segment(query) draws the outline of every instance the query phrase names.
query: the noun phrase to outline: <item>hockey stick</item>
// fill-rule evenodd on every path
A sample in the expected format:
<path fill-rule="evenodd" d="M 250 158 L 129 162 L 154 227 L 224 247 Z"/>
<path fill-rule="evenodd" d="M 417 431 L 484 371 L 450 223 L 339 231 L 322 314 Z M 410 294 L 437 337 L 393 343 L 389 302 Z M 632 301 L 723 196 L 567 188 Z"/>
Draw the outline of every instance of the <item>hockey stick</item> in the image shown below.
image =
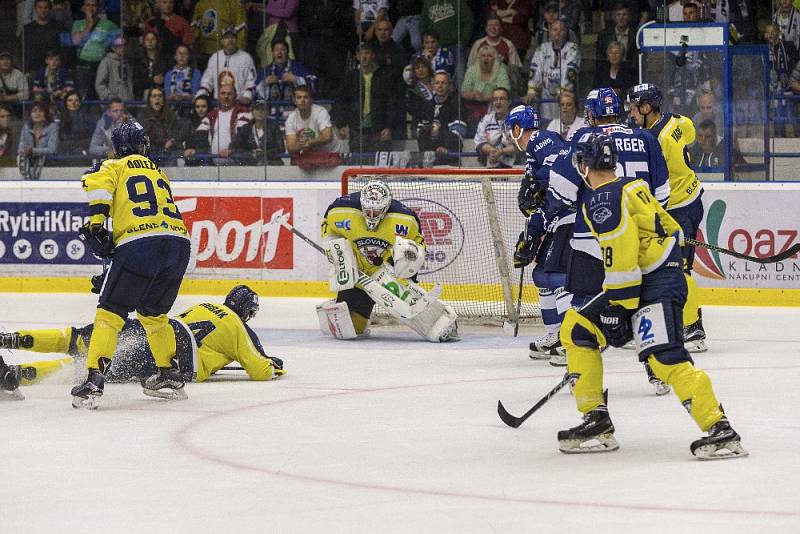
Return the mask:
<path fill-rule="evenodd" d="M 513 337 L 517 337 L 518 335 L 520 321 L 521 315 L 521 309 L 523 292 L 524 276 L 525 266 L 523 265 L 520 269 L 520 274 L 519 287 L 516 308 L 516 320 L 514 324 Z"/>
<path fill-rule="evenodd" d="M 535 412 L 551 399 L 557 393 L 575 376 L 566 372 L 561 381 L 524 414 L 520 417 L 516 417 L 512 415 L 506 410 L 501 401 L 498 401 L 497 412 L 503 422 L 507 425 L 513 428 L 517 428 Z"/>
<path fill-rule="evenodd" d="M 685 243 L 698 247 L 704 248 L 713 251 L 760 264 L 775 263 L 783 261 L 797 254 L 800 250 L 800 243 L 797 243 L 780 253 L 775 255 L 760 258 L 748 255 L 693 239 L 689 238 L 685 238 Z"/>

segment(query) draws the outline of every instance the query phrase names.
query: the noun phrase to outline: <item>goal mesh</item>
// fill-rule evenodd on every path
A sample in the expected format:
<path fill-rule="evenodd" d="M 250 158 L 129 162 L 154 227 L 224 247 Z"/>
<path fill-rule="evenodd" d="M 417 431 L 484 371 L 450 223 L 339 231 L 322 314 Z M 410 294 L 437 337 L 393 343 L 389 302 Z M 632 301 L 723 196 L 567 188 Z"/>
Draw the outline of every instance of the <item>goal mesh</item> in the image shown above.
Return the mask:
<path fill-rule="evenodd" d="M 506 320 L 515 320 L 519 288 L 520 272 L 512 266 L 513 249 L 526 221 L 517 208 L 517 195 L 523 171 L 511 169 L 415 169 L 351 168 L 342 174 L 342 194 L 359 191 L 370 179 L 381 179 L 389 185 L 394 199 L 398 200 L 417 213 L 427 246 L 427 257 L 419 275 L 419 283 L 428 288 L 437 283 L 443 287 L 442 299 L 452 305 L 459 317 L 483 323 L 501 323 Z M 529 321 L 541 317 L 529 273 L 525 278 L 520 318 Z"/>

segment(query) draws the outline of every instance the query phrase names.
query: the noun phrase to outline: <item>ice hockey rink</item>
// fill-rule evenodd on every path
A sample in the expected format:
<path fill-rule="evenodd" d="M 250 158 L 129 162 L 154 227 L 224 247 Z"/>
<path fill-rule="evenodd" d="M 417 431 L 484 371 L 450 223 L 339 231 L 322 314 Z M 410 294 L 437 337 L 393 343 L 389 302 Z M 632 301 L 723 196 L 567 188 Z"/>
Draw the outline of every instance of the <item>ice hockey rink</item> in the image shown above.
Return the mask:
<path fill-rule="evenodd" d="M 673 395 L 656 398 L 632 352 L 612 349 L 605 356 L 609 404 L 621 450 L 605 454 L 565 455 L 557 451 L 556 432 L 580 421 L 572 399 L 565 389 L 516 430 L 505 426 L 495 413 L 498 399 L 519 416 L 559 381 L 564 369 L 528 359 L 526 346 L 536 327 L 523 328 L 519 338 L 507 337 L 500 329 L 464 328 L 462 342 L 435 346 L 400 328 L 376 328 L 369 339 L 339 343 L 318 333 L 313 299 L 264 299 L 254 325 L 267 351 L 284 359 L 287 376 L 268 383 L 248 382 L 243 372 L 225 372 L 205 384 L 187 384 L 188 400 L 170 402 L 143 396 L 137 384 L 108 384 L 99 411 L 74 410 L 70 404 L 71 371 L 47 383 L 23 388 L 25 402 L 0 401 L 0 532 L 30 533 L 79 531 L 200 533 L 204 532 L 447 533 L 596 532 L 800 532 L 800 499 L 796 494 L 800 471 L 800 331 L 799 309 L 708 307 L 703 310 L 710 350 L 695 361 L 709 372 L 718 395 L 751 456 L 742 459 L 702 462 L 690 456 L 689 443 L 702 435 Z M 5 330 L 90 323 L 96 301 L 92 295 L 5 294 L 0 326 Z M 204 300 L 221 298 L 180 297 L 176 309 Z M 7 363 L 18 362 L 31 354 L 3 352 Z"/>

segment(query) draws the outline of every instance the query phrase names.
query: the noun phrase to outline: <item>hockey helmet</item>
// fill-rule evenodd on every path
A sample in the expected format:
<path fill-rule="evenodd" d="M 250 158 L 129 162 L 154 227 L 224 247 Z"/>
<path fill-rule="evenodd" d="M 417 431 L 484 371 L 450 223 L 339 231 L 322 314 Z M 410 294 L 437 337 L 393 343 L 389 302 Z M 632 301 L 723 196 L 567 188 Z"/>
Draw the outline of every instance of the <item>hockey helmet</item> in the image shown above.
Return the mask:
<path fill-rule="evenodd" d="M 612 138 L 608 135 L 597 133 L 587 133 L 581 137 L 573 150 L 572 159 L 572 164 L 583 177 L 579 166 L 583 164 L 587 165 L 589 169 L 595 169 L 614 170 L 616 167 L 617 159 Z"/>
<path fill-rule="evenodd" d="M 392 201 L 392 195 L 391 191 L 386 183 L 380 180 L 371 180 L 361 189 L 360 196 L 361 209 L 365 218 L 367 227 L 369 231 L 375 231 L 388 210 Z"/>
<path fill-rule="evenodd" d="M 653 109 L 659 110 L 663 99 L 663 94 L 659 88 L 654 84 L 644 83 L 635 86 L 628 91 L 627 98 L 629 105 L 639 105 L 645 103 L 649 103 Z"/>
<path fill-rule="evenodd" d="M 596 117 L 616 117 L 620 115 L 622 110 L 622 102 L 620 98 L 613 89 L 606 87 L 591 90 L 585 99 L 584 106 L 587 117 L 591 116 Z"/>
<path fill-rule="evenodd" d="M 540 129 L 540 117 L 538 112 L 534 106 L 519 105 L 512 109 L 506 117 L 504 122 L 506 127 L 509 132 L 513 132 L 514 125 L 519 125 L 522 130 L 536 129 Z"/>
<path fill-rule="evenodd" d="M 226 297 L 224 304 L 233 311 L 245 322 L 253 318 L 259 310 L 259 302 L 258 295 L 252 289 L 245 285 L 238 285 L 231 290 Z"/>
<path fill-rule="evenodd" d="M 123 157 L 136 154 L 145 156 L 150 146 L 150 140 L 144 129 L 140 123 L 133 119 L 129 119 L 122 123 L 112 131 L 111 142 L 115 153 L 117 157 Z"/>

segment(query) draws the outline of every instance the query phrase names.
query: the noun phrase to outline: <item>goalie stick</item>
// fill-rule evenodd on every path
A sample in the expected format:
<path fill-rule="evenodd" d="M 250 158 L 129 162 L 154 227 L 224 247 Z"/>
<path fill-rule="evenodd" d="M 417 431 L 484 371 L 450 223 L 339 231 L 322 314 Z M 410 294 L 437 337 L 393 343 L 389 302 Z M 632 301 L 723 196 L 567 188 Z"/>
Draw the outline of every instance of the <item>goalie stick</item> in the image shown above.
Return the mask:
<path fill-rule="evenodd" d="M 732 256 L 737 258 L 762 264 L 781 262 L 797 254 L 800 250 L 800 243 L 797 243 L 778 254 L 761 258 L 748 255 L 693 239 L 689 238 L 683 239 L 687 244 L 707 249 L 716 252 Z"/>
<path fill-rule="evenodd" d="M 501 401 L 498 401 L 497 410 L 499 416 L 505 424 L 513 428 L 517 428 L 535 412 L 547 402 L 566 385 L 575 375 L 566 372 L 561 381 L 524 414 L 519 417 L 514 416 L 506 410 Z"/>

